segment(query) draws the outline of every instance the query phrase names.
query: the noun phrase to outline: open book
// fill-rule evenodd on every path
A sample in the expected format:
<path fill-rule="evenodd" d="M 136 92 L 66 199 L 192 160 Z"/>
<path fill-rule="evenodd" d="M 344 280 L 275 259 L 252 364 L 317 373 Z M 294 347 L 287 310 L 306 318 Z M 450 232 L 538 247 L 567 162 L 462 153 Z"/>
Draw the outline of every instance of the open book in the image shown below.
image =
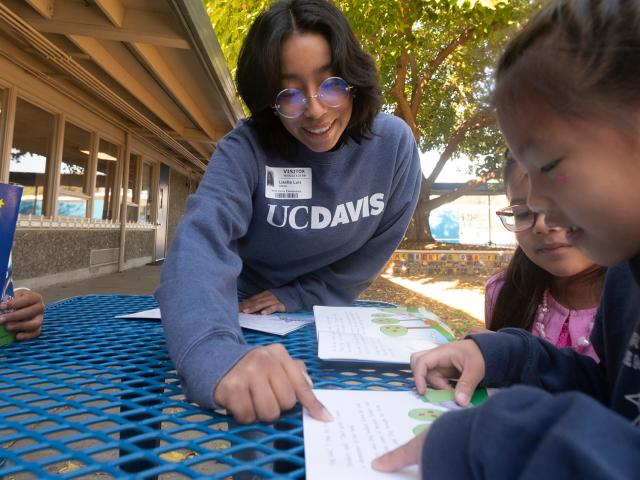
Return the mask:
<path fill-rule="evenodd" d="M 331 390 L 313 390 L 316 396 L 334 417 L 334 421 L 327 423 L 312 419 L 305 410 L 303 418 L 306 475 L 306 480 L 347 478 L 356 479 L 362 478 L 386 480 L 399 479 L 418 479 L 418 466 L 406 468 L 394 474 L 380 473 L 370 468 L 371 461 L 378 456 L 403 444 L 429 427 L 436 419 L 447 411 L 462 408 L 453 401 L 453 391 L 429 389 L 422 398 L 414 391 Z M 471 400 L 472 406 L 481 404 L 491 394 L 485 389 L 477 389 Z"/>
<path fill-rule="evenodd" d="M 454 340 L 454 334 L 435 314 L 423 308 L 380 308 L 358 307 L 337 307 L 315 306 L 314 313 L 318 343 L 318 357 L 323 360 L 375 362 L 401 364 L 409 364 L 411 353 L 432 348 Z"/>

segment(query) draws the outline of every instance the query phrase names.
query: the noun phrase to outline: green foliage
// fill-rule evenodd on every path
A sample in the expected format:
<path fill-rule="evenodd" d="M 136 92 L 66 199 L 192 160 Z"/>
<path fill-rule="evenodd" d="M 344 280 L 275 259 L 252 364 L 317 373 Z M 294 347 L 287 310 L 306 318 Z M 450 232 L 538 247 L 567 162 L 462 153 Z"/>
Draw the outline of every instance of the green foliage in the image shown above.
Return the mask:
<path fill-rule="evenodd" d="M 530 0 L 334 0 L 346 15 L 365 49 L 376 59 L 385 96 L 385 110 L 400 115 L 397 96 L 392 95 L 392 88 L 397 81 L 398 66 L 403 54 L 408 58 L 406 76 L 402 84 L 404 99 L 410 104 L 426 71 L 430 72 L 423 86 L 423 95 L 412 117 L 404 119 L 415 124 L 421 150 L 441 150 L 448 145 L 458 128 L 477 112 L 488 108 L 488 97 L 492 86 L 493 68 L 499 54 L 511 34 L 537 7 L 537 3 Z M 269 5 L 269 0 L 203 0 L 233 74 L 241 43 L 255 17 Z M 501 160 L 502 142 L 494 124 L 470 130 L 457 147 L 454 156 L 465 154 L 471 158 L 474 171 L 479 174 L 494 173 Z M 463 39 L 442 61 L 438 60 L 441 53 L 458 38 Z"/>

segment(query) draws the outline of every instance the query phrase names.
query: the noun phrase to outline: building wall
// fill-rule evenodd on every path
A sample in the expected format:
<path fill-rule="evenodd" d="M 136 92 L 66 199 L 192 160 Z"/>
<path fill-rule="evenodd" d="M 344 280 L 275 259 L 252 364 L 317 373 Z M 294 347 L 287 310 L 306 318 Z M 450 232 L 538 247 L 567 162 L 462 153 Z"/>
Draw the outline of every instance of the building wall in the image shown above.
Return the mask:
<path fill-rule="evenodd" d="M 75 270 L 89 267 L 90 251 L 94 249 L 119 248 L 119 229 L 86 231 L 72 230 L 43 230 L 18 230 L 15 235 L 13 253 L 14 276 L 16 280 L 34 277 L 39 277 L 58 273 L 69 270 Z"/>
<path fill-rule="evenodd" d="M 120 228 L 115 225 L 111 228 L 87 229 L 20 229 L 16 231 L 13 250 L 14 278 L 17 286 L 26 286 L 36 289 L 41 289 L 53 285 L 72 281 L 76 281 L 117 271 L 119 266 Z M 125 269 L 141 266 L 152 261 L 155 237 L 155 229 L 136 228 L 132 230 L 127 230 L 125 240 Z"/>
<path fill-rule="evenodd" d="M 129 230 L 126 232 L 125 243 L 125 262 L 129 262 L 138 259 L 150 259 L 153 254 L 155 238 L 155 230 L 151 229 L 152 230 Z"/>

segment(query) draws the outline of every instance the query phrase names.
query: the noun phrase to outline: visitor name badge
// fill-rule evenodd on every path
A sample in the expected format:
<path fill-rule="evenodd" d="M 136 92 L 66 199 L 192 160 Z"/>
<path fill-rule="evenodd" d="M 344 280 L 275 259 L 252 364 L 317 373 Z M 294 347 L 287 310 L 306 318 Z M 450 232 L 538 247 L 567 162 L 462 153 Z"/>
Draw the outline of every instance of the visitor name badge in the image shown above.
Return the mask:
<path fill-rule="evenodd" d="M 266 166 L 265 185 L 265 197 L 272 199 L 312 199 L 312 168 L 287 167 L 283 168 Z"/>

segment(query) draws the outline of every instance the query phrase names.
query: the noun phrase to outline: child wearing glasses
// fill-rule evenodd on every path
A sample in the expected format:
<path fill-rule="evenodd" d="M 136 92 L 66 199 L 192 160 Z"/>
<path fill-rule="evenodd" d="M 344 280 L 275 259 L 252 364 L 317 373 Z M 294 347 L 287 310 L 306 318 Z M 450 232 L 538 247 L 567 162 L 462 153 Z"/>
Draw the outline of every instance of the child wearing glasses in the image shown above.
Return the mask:
<path fill-rule="evenodd" d="M 528 189 L 528 176 L 507 151 L 503 177 L 510 206 L 496 212 L 505 227 L 514 233 L 518 244 L 507 270 L 494 275 L 487 281 L 485 301 L 485 322 L 488 329 L 494 331 L 508 327 L 523 328 L 561 348 L 572 348 L 597 360 L 597 356 L 589 340 L 601 294 L 606 268 L 596 265 L 575 246 L 568 242 L 566 228 L 546 226 L 544 213 L 534 213 L 526 204 Z"/>
<path fill-rule="evenodd" d="M 454 398 L 464 406 L 477 385 L 507 387 L 478 407 L 444 413 L 425 433 L 373 462 L 376 468 L 387 471 L 420 461 L 424 479 L 458 478 L 637 479 L 640 469 L 640 81 L 640 0 L 552 0 L 511 42 L 498 65 L 494 98 L 499 125 L 518 164 L 527 172 L 529 187 L 527 205 L 535 212 L 544 213 L 547 225 L 565 229 L 567 242 L 580 248 L 597 264 L 609 266 L 595 325 L 590 340 L 601 362 L 570 349 L 560 349 L 522 329 L 507 328 L 495 333 L 481 333 L 412 357 L 412 368 L 418 391 L 423 393 L 427 382 L 435 387 L 447 387 L 450 378 L 458 378 Z"/>
<path fill-rule="evenodd" d="M 274 3 L 253 22 L 240 52 L 236 77 L 239 93 L 250 111 L 250 117 L 220 141 L 197 192 L 189 198 L 186 211 L 166 259 L 157 295 L 168 347 L 188 399 L 206 408 L 226 407 L 239 422 L 271 421 L 300 401 L 314 417 L 327 420 L 331 417 L 313 396 L 304 363 L 292 359 L 282 345 L 250 346 L 245 343 L 238 323 L 238 312 L 267 314 L 279 311 L 311 310 L 314 305 L 348 305 L 374 280 L 404 235 L 417 201 L 422 176 L 416 143 L 408 126 L 400 119 L 380 112 L 382 97 L 374 61 L 360 46 L 344 15 L 327 0 L 283 0 Z M 238 293 L 245 299 L 238 305 Z"/>

